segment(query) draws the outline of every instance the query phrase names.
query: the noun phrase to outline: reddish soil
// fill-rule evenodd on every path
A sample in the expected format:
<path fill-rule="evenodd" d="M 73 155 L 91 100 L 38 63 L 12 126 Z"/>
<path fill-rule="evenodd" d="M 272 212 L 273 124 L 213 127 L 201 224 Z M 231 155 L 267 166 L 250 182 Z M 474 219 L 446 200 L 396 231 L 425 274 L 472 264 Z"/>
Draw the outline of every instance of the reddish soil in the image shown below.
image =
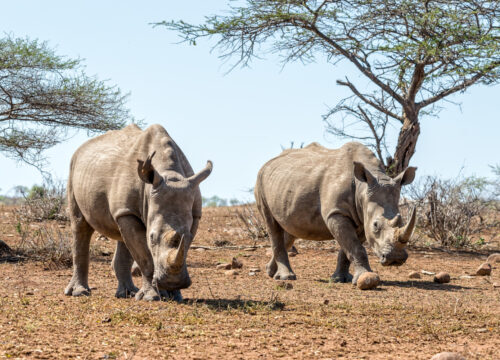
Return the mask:
<path fill-rule="evenodd" d="M 51 263 L 29 260 L 13 263 L 7 261 L 7 256 L 0 257 L 0 358 L 71 359 L 147 359 L 154 358 L 177 359 L 260 359 L 283 358 L 306 359 L 428 359 L 440 351 L 456 351 L 470 359 L 500 359 L 500 288 L 495 288 L 492 283 L 500 283 L 500 264 L 494 265 L 491 276 L 479 277 L 471 276 L 491 251 L 500 252 L 494 236 L 487 238 L 487 246 L 477 252 L 456 252 L 433 249 L 412 248 L 406 265 L 395 268 L 381 267 L 372 255 L 370 260 L 374 271 L 380 275 L 382 283 L 376 290 L 362 291 L 349 284 L 336 284 L 328 281 L 335 267 L 337 247 L 333 242 L 297 242 L 299 254 L 290 260 L 298 279 L 290 290 L 265 275 L 265 265 L 269 258 L 264 247 L 251 250 L 241 248 L 255 243 L 245 235 L 233 208 L 210 208 L 205 210 L 199 233 L 193 245 L 211 247 L 207 250 L 192 248 L 189 253 L 188 263 L 193 285 L 182 292 L 185 300 L 182 304 L 167 302 L 149 303 L 132 299 L 115 299 L 116 280 L 110 266 L 114 242 L 101 238 L 94 241 L 89 281 L 93 294 L 89 297 L 74 298 L 63 296 L 63 290 L 71 276 L 71 268 L 55 268 Z M 20 241 L 10 208 L 0 208 L 0 238 L 13 247 Z M 452 276 L 449 284 L 434 284 L 433 276 L 423 274 L 421 279 L 408 279 L 410 270 L 435 272 L 446 271 Z M 237 276 L 226 276 L 223 270 L 215 270 L 216 263 L 229 261 L 236 256 L 244 265 Z M 262 270 L 253 276 L 248 275 L 252 266 Z M 267 246 L 267 242 L 259 239 L 258 246 Z"/>

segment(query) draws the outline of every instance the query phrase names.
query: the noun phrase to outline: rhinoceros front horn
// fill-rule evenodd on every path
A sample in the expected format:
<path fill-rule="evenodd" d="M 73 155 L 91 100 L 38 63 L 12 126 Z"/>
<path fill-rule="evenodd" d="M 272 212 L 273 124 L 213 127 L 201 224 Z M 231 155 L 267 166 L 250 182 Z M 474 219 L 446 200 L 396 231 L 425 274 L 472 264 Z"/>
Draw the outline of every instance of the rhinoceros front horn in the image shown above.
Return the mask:
<path fill-rule="evenodd" d="M 399 234 L 398 241 L 402 243 L 407 243 L 409 240 L 413 232 L 416 222 L 416 207 L 413 207 L 408 223 L 402 228 L 400 230 Z"/>
<path fill-rule="evenodd" d="M 195 186 L 198 185 L 209 176 L 212 171 L 213 167 L 213 164 L 209 159 L 205 168 L 196 174 L 188 178 L 189 183 Z"/>
<path fill-rule="evenodd" d="M 184 234 L 181 238 L 178 248 L 171 253 L 168 258 L 168 265 L 173 268 L 178 269 L 180 269 L 184 263 L 185 243 L 184 238 Z"/>

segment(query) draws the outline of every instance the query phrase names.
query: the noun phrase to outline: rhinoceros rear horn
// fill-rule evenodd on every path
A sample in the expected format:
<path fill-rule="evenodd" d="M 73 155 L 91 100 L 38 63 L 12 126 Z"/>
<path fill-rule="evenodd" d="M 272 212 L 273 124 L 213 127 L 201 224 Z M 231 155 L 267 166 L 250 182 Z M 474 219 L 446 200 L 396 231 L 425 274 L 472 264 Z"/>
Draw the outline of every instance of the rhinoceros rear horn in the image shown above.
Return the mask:
<path fill-rule="evenodd" d="M 153 186 L 157 186 L 161 180 L 160 176 L 156 172 L 154 167 L 152 164 L 152 159 L 157 151 L 155 151 L 150 155 L 149 155 L 145 161 L 137 159 L 138 165 L 138 169 L 137 167 L 138 174 L 142 181 L 147 182 L 145 183 L 153 184 Z"/>
<path fill-rule="evenodd" d="M 170 267 L 180 269 L 184 263 L 185 243 L 184 239 L 184 235 L 183 235 L 180 240 L 178 248 L 172 252 L 168 258 L 168 264 Z"/>
<path fill-rule="evenodd" d="M 188 178 L 189 183 L 195 186 L 198 185 L 210 175 L 212 171 L 213 167 L 213 164 L 209 159 L 205 168 L 196 174 Z"/>
<path fill-rule="evenodd" d="M 402 228 L 400 230 L 398 241 L 402 243 L 407 243 L 409 240 L 413 232 L 416 222 L 416 207 L 413 207 L 408 223 Z"/>

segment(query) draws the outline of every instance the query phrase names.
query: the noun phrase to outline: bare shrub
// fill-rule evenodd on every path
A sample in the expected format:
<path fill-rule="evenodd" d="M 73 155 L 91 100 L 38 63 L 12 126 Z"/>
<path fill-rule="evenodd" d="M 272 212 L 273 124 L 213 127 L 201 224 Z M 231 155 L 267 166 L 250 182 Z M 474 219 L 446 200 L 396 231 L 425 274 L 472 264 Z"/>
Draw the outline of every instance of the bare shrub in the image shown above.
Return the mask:
<path fill-rule="evenodd" d="M 488 200 L 488 188 L 491 184 L 487 179 L 476 177 L 459 178 L 454 180 L 444 180 L 434 176 L 428 176 L 408 187 L 405 191 L 405 195 L 415 202 L 417 206 L 417 225 L 423 233 L 443 246 L 459 247 L 472 246 L 482 243 L 481 239 L 474 241 L 473 236 L 491 227 L 498 225 L 495 221 L 488 220 L 485 214 L 492 210 L 491 201 Z"/>
<path fill-rule="evenodd" d="M 244 231 L 246 235 L 250 238 L 255 241 L 264 239 L 268 238 L 267 228 L 262 217 L 258 211 L 255 204 L 250 204 L 248 203 L 234 208 L 236 215 L 242 225 Z"/>
<path fill-rule="evenodd" d="M 47 181 L 43 186 L 34 185 L 30 190 L 21 192 L 25 200 L 26 201 L 17 209 L 17 216 L 21 218 L 23 222 L 39 222 L 47 220 L 69 221 L 66 206 L 66 194 L 64 185 L 61 183 L 55 183 L 51 181 Z"/>
<path fill-rule="evenodd" d="M 22 220 L 18 218 L 18 222 L 16 227 L 18 232 L 21 236 L 21 240 L 17 247 L 16 251 L 29 259 L 42 262 L 44 266 L 51 269 L 69 267 L 72 265 L 72 247 L 71 234 L 55 222 L 44 222 L 36 224 L 19 222 Z"/>

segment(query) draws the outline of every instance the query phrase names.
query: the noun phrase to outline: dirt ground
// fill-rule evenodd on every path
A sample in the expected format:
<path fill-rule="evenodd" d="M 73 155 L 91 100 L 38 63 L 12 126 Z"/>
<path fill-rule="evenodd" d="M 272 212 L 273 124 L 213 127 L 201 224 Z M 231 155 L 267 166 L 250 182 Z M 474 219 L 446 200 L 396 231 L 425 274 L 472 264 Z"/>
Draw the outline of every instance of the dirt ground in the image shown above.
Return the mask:
<path fill-rule="evenodd" d="M 414 247 L 410 249 L 407 264 L 396 268 L 383 267 L 370 255 L 371 265 L 384 282 L 375 290 L 362 291 L 349 284 L 330 283 L 329 279 L 335 268 L 337 247 L 334 242 L 297 242 L 299 254 L 290 260 L 298 279 L 290 290 L 265 275 L 267 241 L 256 241 L 257 249 L 243 248 L 255 244 L 244 232 L 233 208 L 207 208 L 193 246 L 206 246 L 211 249 L 192 248 L 187 258 L 193 285 L 183 292 L 184 302 L 180 304 L 168 301 L 151 303 L 129 299 L 115 299 L 116 281 L 110 266 L 114 245 L 113 241 L 101 238 L 94 241 L 89 280 L 92 291 L 91 297 L 72 298 L 64 296 L 63 291 L 71 276 L 71 268 L 55 268 L 46 263 L 31 261 L 11 262 L 5 257 L 0 262 L 0 358 L 78 359 L 263 359 L 282 358 L 305 359 L 429 359 L 434 354 L 444 351 L 457 351 L 469 359 L 500 359 L 500 288 L 495 288 L 492 283 L 500 283 L 500 264 L 494 265 L 491 277 L 470 276 L 491 252 L 499 252 L 497 233 L 486 237 L 486 246 L 476 252 L 456 252 Z M 19 239 L 10 209 L 0 207 L 0 238 L 13 247 Z M 434 284 L 433 276 L 423 274 L 421 279 L 408 279 L 410 270 L 435 272 L 446 271 L 452 276 L 449 284 Z M 244 264 L 238 275 L 230 276 L 215 268 L 218 262 L 230 262 L 235 256 Z M 249 276 L 249 270 L 257 266 L 261 271 Z M 63 231 L 68 231 L 67 226 L 57 224 Z"/>

